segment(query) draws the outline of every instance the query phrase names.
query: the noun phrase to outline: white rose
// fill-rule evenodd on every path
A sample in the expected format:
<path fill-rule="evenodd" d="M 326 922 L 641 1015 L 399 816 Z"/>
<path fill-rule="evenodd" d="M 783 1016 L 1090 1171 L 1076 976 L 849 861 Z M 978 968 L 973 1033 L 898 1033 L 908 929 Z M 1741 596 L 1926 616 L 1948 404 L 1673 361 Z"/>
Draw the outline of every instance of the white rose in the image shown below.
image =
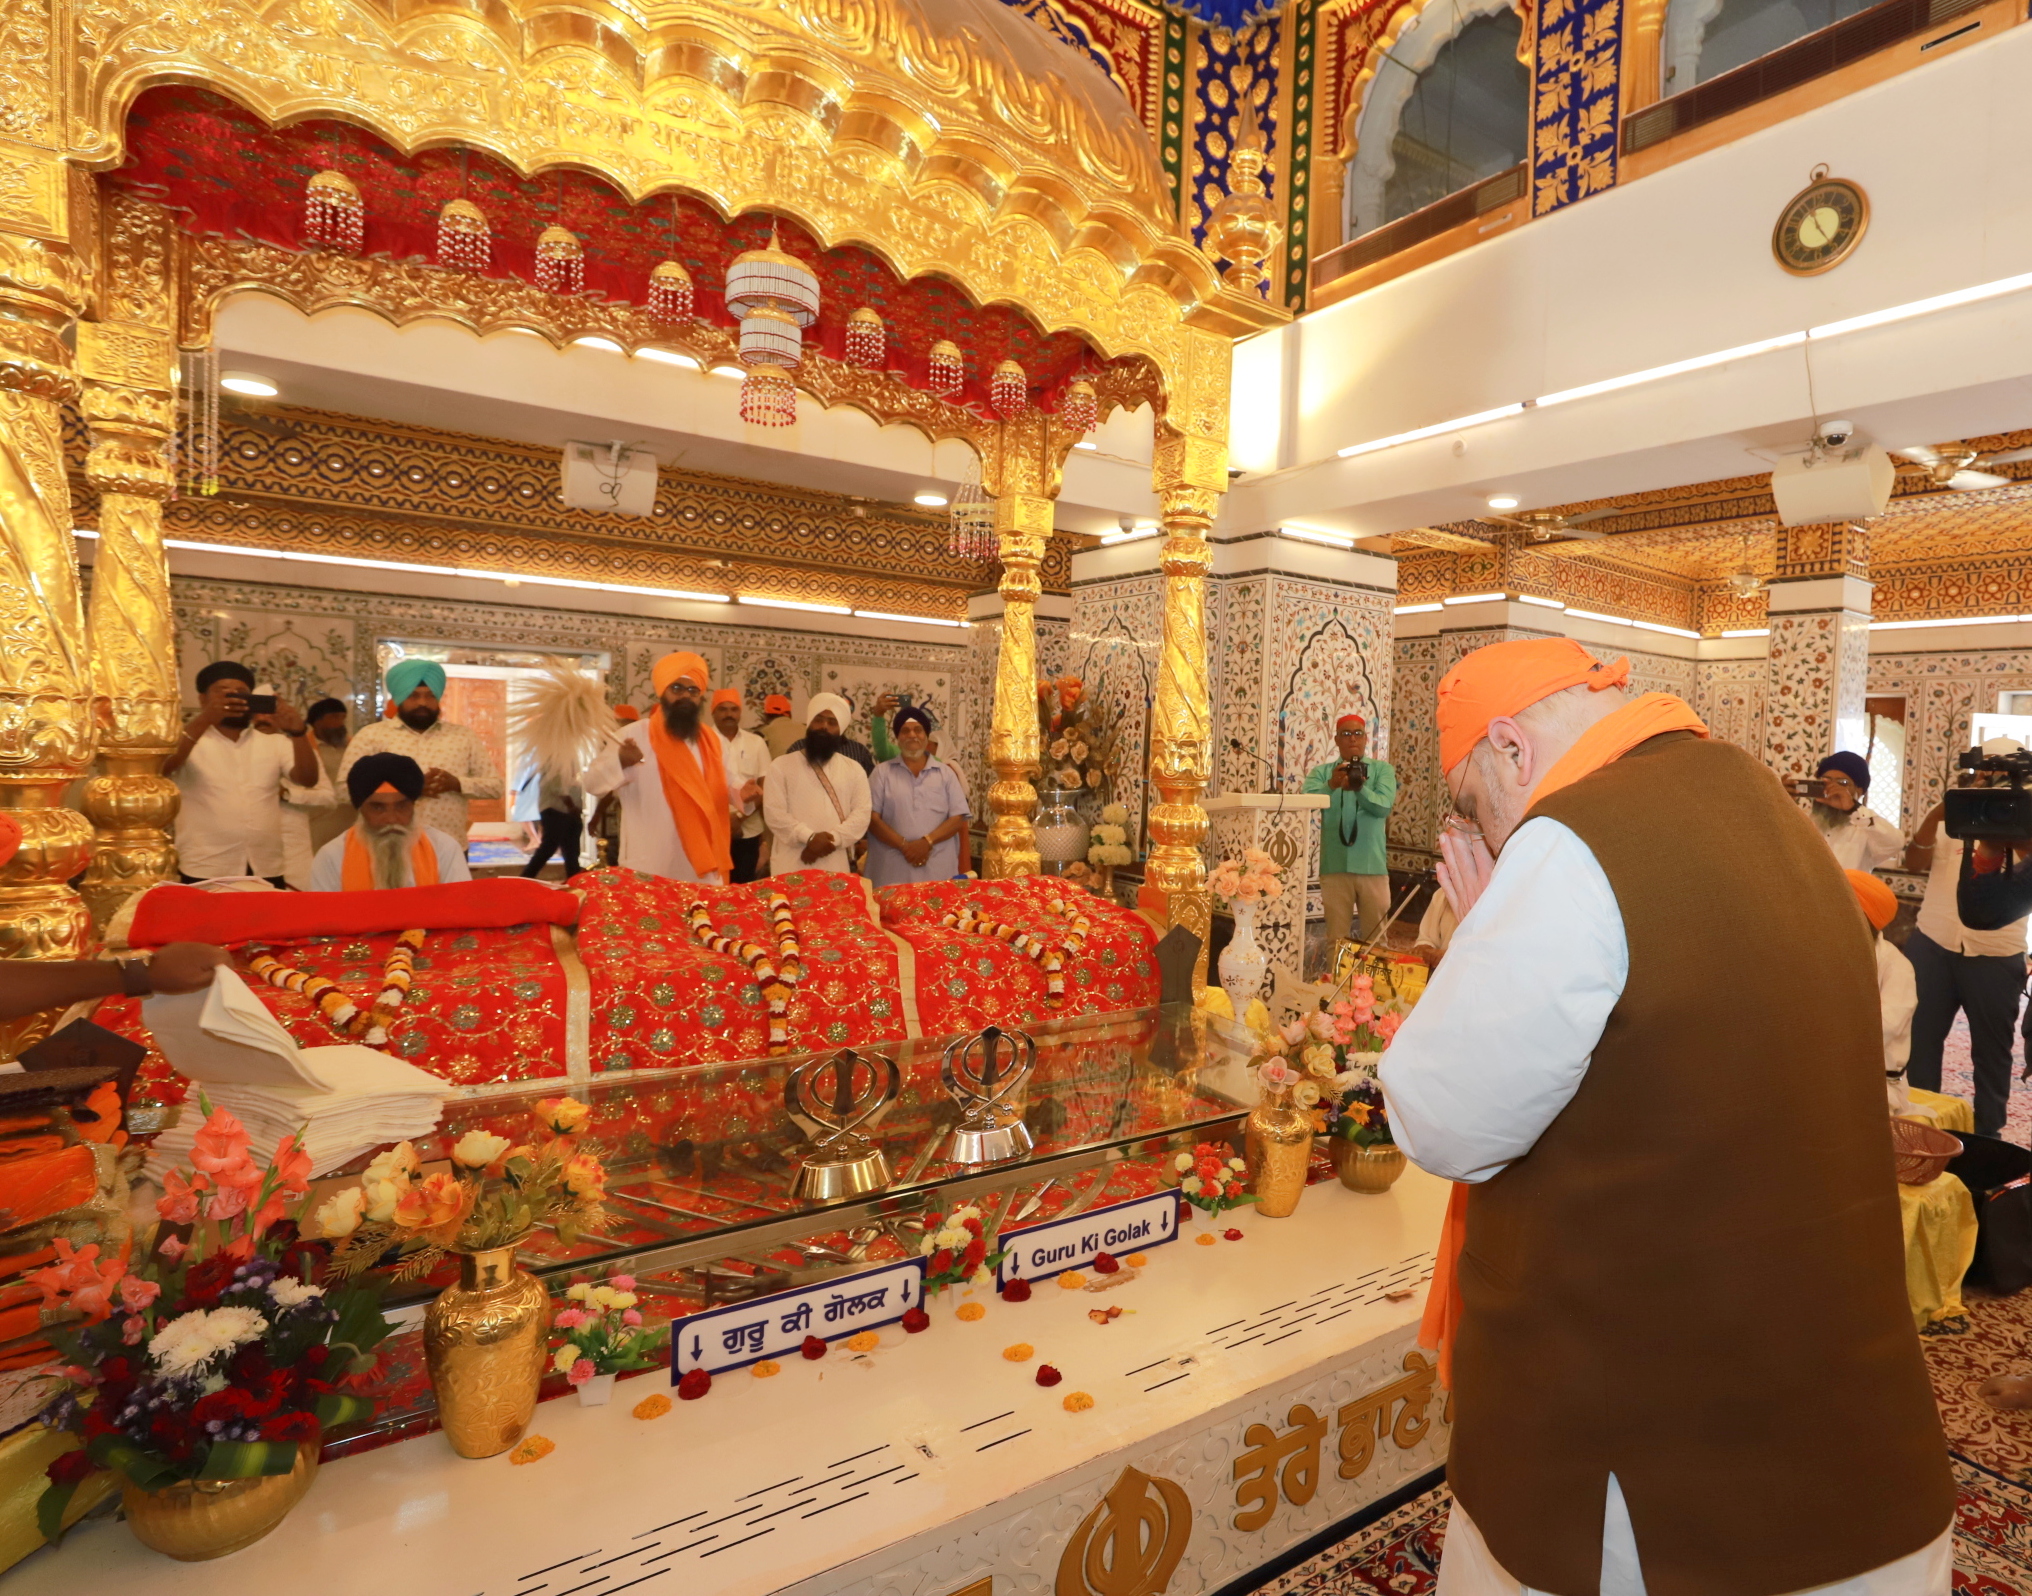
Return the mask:
<path fill-rule="evenodd" d="M 1320 1100 L 1320 1093 L 1316 1084 L 1309 1080 L 1299 1082 L 1293 1092 L 1294 1103 L 1301 1109 L 1313 1108 Z"/>
<path fill-rule="evenodd" d="M 476 1129 L 467 1132 L 453 1147 L 451 1156 L 455 1162 L 469 1168 L 480 1169 L 494 1162 L 509 1149 L 511 1143 L 507 1138 L 487 1131 Z"/>
<path fill-rule="evenodd" d="M 351 1234 L 360 1224 L 367 1208 L 367 1194 L 360 1187 L 350 1187 L 337 1192 L 316 1210 L 313 1221 L 318 1234 L 325 1238 L 338 1238 Z"/>
<path fill-rule="evenodd" d="M 384 1222 L 392 1218 L 399 1199 L 408 1188 L 408 1180 L 369 1180 L 363 1177 L 363 1196 L 366 1204 L 365 1217 L 370 1221 Z"/>
<path fill-rule="evenodd" d="M 1332 1015 L 1323 1011 L 1316 1011 L 1307 1018 L 1307 1026 L 1313 1035 L 1323 1041 L 1332 1041 L 1336 1031 L 1336 1022 Z"/>

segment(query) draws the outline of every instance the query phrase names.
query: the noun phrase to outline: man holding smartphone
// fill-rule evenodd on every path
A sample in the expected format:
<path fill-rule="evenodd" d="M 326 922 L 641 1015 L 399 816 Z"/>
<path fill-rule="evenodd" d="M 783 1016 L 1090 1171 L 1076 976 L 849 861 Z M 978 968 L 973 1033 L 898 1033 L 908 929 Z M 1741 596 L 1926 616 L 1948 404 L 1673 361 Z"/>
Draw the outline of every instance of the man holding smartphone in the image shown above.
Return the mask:
<path fill-rule="evenodd" d="M 278 697 L 254 693 L 254 672 L 238 662 L 220 661 L 205 666 L 195 678 L 200 707 L 162 771 L 176 781 L 182 797 L 175 832 L 181 878 L 186 882 L 252 875 L 284 888 L 283 802 L 308 811 L 329 809 L 335 801 L 332 785 L 320 762 L 302 714 Z"/>

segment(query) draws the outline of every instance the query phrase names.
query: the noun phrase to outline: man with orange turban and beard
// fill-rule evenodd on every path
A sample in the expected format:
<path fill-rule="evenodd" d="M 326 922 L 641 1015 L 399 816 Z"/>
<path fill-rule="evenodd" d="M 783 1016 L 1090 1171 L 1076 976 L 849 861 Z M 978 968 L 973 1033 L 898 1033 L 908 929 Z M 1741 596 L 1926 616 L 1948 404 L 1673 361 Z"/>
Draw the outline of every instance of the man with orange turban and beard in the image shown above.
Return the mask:
<path fill-rule="evenodd" d="M 651 682 L 658 702 L 650 714 L 634 722 L 589 767 L 583 785 L 593 795 L 618 794 L 622 808 L 621 867 L 678 880 L 724 884 L 732 878 L 730 810 L 737 798 L 725 770 L 719 737 L 702 715 L 711 678 L 703 658 L 690 652 L 673 652 L 654 662 Z"/>
<path fill-rule="evenodd" d="M 1871 1061 L 1881 1050 L 1873 945 L 1852 892 L 1817 832 L 1764 765 L 1709 735 L 1685 702 L 1661 693 L 1627 697 L 1628 661 L 1604 664 L 1567 638 L 1497 643 L 1466 656 L 1439 685 L 1439 754 L 1454 812 L 1441 839 L 1443 884 L 1462 917 L 1450 949 L 1380 1068 L 1396 1139 L 1420 1166 L 1457 1181 L 1421 1340 L 1438 1347 L 1454 1401 L 1448 1477 L 1454 1496 L 1438 1596 L 1782 1596 L 1943 1596 L 1950 1584 L 1954 1482 L 1903 1287 L 1901 1230 L 1887 1118 Z"/>

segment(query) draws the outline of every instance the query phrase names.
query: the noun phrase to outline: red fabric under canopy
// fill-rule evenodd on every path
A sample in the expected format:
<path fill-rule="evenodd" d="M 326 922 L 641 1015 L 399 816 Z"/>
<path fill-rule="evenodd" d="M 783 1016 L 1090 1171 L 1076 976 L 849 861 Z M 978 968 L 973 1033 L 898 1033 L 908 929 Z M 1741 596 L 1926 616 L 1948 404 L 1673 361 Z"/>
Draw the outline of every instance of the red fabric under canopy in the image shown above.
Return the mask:
<path fill-rule="evenodd" d="M 512 877 L 428 886 L 350 893 L 248 892 L 218 893 L 172 883 L 151 889 L 139 904 L 128 939 L 134 947 L 155 947 L 171 941 L 199 941 L 223 946 L 414 929 L 489 929 L 536 923 L 572 925 L 577 919 L 581 902 L 575 894 L 532 880 Z"/>

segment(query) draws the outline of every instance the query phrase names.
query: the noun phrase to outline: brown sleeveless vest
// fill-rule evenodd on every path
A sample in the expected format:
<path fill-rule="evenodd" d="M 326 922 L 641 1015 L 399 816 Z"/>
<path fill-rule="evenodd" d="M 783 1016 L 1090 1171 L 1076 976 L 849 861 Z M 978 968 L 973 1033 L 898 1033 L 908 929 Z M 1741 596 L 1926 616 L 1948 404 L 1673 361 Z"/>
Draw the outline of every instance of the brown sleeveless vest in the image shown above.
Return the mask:
<path fill-rule="evenodd" d="M 1763 764 L 1728 744 L 1675 733 L 1655 738 L 1534 807 L 1571 828 L 1599 860 L 1622 912 L 1629 948 L 1629 977 L 1578 1092 L 1526 1156 L 1472 1191 L 1463 1254 L 1449 1481 L 1501 1566 L 1527 1585 L 1562 1596 L 1597 1596 L 1608 1475 L 1617 1476 L 1629 1508 L 1649 1596 L 1774 1596 L 1858 1575 L 1918 1550 L 1946 1530 L 1956 1501 L 1940 1424 L 1904 1292 L 1900 1220 L 1888 1125 L 1875 1063 L 1881 1052 L 1878 993 L 1868 928 L 1828 848 Z"/>

